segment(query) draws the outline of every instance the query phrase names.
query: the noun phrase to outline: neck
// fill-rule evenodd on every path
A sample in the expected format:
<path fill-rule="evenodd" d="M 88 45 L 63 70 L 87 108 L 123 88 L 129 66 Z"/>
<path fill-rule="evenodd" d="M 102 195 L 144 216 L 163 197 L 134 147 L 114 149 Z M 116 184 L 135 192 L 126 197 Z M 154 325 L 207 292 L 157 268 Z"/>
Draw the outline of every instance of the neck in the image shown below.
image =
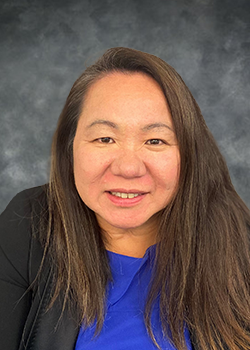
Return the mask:
<path fill-rule="evenodd" d="M 107 250 L 120 254 L 139 258 L 143 257 L 147 249 L 151 246 L 157 242 L 158 221 L 157 219 L 146 223 L 140 227 L 127 229 L 119 228 L 113 226 L 102 220 L 102 218 L 97 217 L 98 222 L 101 228 L 104 243 Z"/>

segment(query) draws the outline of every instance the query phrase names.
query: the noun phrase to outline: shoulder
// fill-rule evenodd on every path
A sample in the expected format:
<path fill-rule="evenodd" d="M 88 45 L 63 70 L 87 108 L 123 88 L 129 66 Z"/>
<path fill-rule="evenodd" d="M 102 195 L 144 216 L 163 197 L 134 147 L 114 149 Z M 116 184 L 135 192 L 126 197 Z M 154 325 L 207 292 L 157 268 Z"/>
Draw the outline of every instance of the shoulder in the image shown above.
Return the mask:
<path fill-rule="evenodd" d="M 0 264 L 2 267 L 1 278 L 10 280 L 9 282 L 21 284 L 25 285 L 29 285 L 30 281 L 30 271 L 29 269 L 31 246 L 34 245 L 33 236 L 41 216 L 47 211 L 47 204 L 46 195 L 47 185 L 45 185 L 25 190 L 19 193 L 14 197 L 4 211 L 0 216 Z M 37 253 L 37 264 L 39 265 L 42 254 L 41 246 L 37 249 L 39 245 L 37 240 L 35 244 Z"/>
<path fill-rule="evenodd" d="M 35 187 L 27 189 L 24 190 L 15 195 L 1 215 L 1 218 L 3 214 L 6 215 L 11 214 L 13 211 L 22 213 L 29 208 L 32 203 L 44 197 L 45 197 L 48 185 L 46 184 L 44 185 Z"/>
<path fill-rule="evenodd" d="M 17 239 L 18 237 L 21 238 L 17 233 L 21 233 L 23 230 L 22 239 L 27 233 L 27 229 L 31 224 L 32 220 L 43 213 L 47 210 L 47 198 L 46 194 L 47 188 L 47 184 L 42 186 L 36 187 L 25 190 L 17 194 L 10 202 L 6 208 L 0 216 L 0 234 L 1 242 L 6 236 L 5 232 L 8 231 L 8 237 Z"/>

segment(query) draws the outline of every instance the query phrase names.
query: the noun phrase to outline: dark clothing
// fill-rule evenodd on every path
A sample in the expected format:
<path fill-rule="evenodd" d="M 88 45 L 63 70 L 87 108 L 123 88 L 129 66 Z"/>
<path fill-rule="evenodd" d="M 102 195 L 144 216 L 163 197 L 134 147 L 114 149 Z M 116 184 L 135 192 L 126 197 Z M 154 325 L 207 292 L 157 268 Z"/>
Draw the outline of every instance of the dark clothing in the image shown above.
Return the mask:
<path fill-rule="evenodd" d="M 62 320 L 56 328 L 60 316 L 61 308 L 58 301 L 49 311 L 45 313 L 51 289 L 52 279 L 52 271 L 48 259 L 45 264 L 39 283 L 35 283 L 30 289 L 29 287 L 36 277 L 43 255 L 43 250 L 37 238 L 32 234 L 31 221 L 32 214 L 34 218 L 34 233 L 36 233 L 41 212 L 46 212 L 46 198 L 43 187 L 37 187 L 19 193 L 10 203 L 0 217 L 0 349 L 7 350 L 32 350 L 73 350 L 78 332 L 78 328 L 70 317 L 67 317 L 67 311 L 63 315 Z"/>

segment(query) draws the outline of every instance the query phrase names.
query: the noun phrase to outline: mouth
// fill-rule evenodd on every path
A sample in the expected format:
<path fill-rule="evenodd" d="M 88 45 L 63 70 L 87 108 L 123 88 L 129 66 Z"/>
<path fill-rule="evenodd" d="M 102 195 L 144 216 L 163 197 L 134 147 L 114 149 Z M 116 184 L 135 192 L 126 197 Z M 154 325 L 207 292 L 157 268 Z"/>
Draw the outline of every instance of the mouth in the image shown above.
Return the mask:
<path fill-rule="evenodd" d="M 125 192 L 121 192 L 109 191 L 110 194 L 117 197 L 125 199 L 129 198 L 130 199 L 137 197 L 142 195 L 144 193 L 134 193 L 128 192 L 130 193 Z"/>
<path fill-rule="evenodd" d="M 140 203 L 145 197 L 148 193 L 149 192 L 143 192 L 139 190 L 135 189 L 128 190 L 124 189 L 113 189 L 109 191 L 105 191 L 109 199 L 115 206 L 122 207 L 132 207 Z"/>

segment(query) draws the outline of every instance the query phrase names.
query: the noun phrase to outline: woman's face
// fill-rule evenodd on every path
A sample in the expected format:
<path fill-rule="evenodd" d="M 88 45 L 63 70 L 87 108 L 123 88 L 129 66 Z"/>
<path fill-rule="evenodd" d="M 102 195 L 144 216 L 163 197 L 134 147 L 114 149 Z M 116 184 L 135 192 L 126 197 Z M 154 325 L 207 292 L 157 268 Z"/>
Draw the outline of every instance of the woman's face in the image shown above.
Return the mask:
<path fill-rule="evenodd" d="M 75 184 L 80 196 L 85 204 L 95 212 L 100 225 L 105 230 L 112 228 L 126 229 L 146 228 L 155 220 L 156 214 L 168 204 L 178 185 L 180 157 L 169 108 L 163 93 L 158 84 L 150 77 L 141 73 L 126 74 L 122 73 L 112 73 L 102 78 L 93 84 L 87 93 L 82 112 L 80 116 L 74 141 L 73 151 Z"/>

